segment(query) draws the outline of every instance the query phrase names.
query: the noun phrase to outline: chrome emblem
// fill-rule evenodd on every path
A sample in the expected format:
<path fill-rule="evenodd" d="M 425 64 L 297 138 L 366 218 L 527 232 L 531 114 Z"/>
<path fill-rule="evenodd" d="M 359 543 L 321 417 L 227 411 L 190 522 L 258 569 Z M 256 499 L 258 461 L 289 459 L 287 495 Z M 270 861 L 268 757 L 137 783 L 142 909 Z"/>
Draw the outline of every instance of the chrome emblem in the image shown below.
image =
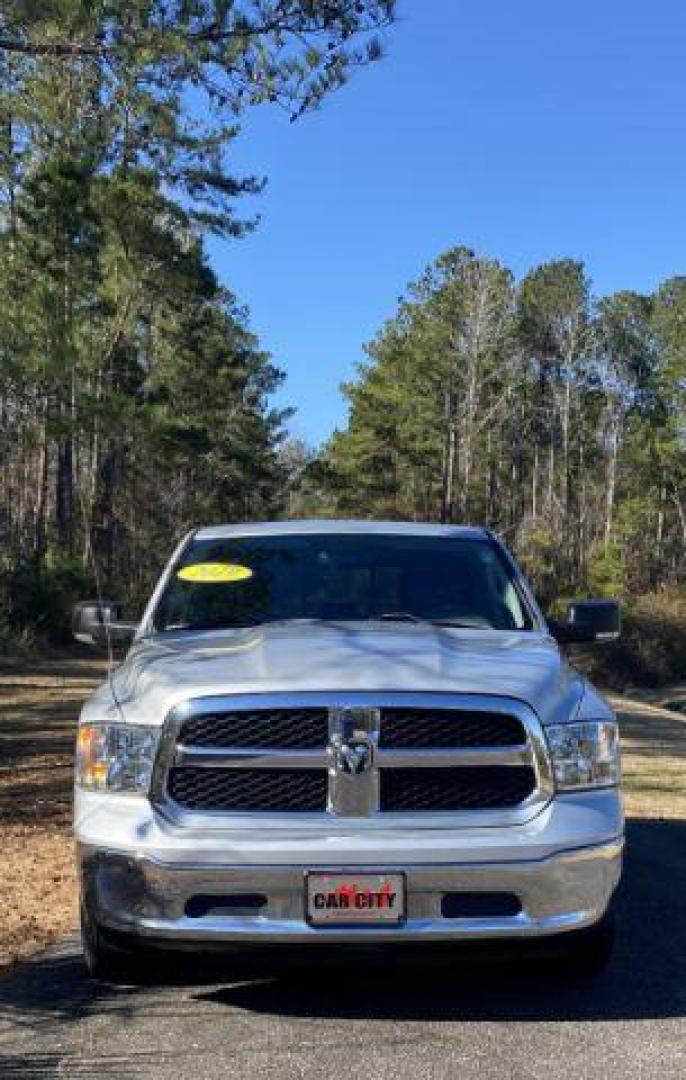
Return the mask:
<path fill-rule="evenodd" d="M 372 767 L 373 759 L 373 752 L 371 743 L 365 740 L 348 741 L 334 737 L 333 743 L 334 761 L 336 770 L 346 775 L 357 776 L 366 772 Z"/>
<path fill-rule="evenodd" d="M 351 706 L 333 706 L 329 711 L 329 791 L 328 808 L 330 812 L 347 816 L 367 816 L 377 811 L 379 796 L 379 777 L 375 759 L 375 751 L 379 730 L 379 708 Z"/>

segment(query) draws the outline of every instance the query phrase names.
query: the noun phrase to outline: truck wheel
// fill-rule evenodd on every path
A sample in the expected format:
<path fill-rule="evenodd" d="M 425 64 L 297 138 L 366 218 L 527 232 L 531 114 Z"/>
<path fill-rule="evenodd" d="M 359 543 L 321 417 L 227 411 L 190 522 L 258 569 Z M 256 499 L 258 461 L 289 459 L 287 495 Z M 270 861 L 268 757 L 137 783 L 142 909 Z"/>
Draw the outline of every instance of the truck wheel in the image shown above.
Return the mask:
<path fill-rule="evenodd" d="M 615 919 L 613 915 L 608 914 L 596 925 L 587 929 L 565 935 L 564 956 L 568 972 L 579 977 L 591 977 L 601 974 L 607 966 L 612 956 L 615 937 Z"/>
<path fill-rule="evenodd" d="M 108 940 L 102 929 L 82 902 L 80 909 L 81 938 L 85 963 L 91 977 L 106 982 L 131 982 L 140 977 L 141 971 L 140 956 L 134 947 L 127 948 L 123 939 L 115 945 Z"/>

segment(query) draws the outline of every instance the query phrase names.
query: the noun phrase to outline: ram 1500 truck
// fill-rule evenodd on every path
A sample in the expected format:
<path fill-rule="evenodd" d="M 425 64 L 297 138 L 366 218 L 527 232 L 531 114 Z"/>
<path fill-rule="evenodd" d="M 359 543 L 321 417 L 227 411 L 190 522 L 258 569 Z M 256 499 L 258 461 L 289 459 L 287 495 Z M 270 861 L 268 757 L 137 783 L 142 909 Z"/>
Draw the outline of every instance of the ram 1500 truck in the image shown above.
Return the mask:
<path fill-rule="evenodd" d="M 121 622 L 115 602 L 84 602 L 74 611 L 74 635 L 87 644 L 129 641 L 129 654 L 83 708 L 78 732 L 75 813 L 84 954 L 93 975 L 112 979 L 151 946 L 177 949 L 261 943 L 385 943 L 509 939 L 555 945 L 577 971 L 596 971 L 608 960 L 612 942 L 611 901 L 621 873 L 623 831 L 617 725 L 609 705 L 563 657 L 558 642 L 608 639 L 618 634 L 619 608 L 608 601 L 578 601 L 562 623 L 546 623 L 520 570 L 502 543 L 486 529 L 421 524 L 320 521 L 202 527 L 186 537 L 173 555 L 138 625 Z"/>

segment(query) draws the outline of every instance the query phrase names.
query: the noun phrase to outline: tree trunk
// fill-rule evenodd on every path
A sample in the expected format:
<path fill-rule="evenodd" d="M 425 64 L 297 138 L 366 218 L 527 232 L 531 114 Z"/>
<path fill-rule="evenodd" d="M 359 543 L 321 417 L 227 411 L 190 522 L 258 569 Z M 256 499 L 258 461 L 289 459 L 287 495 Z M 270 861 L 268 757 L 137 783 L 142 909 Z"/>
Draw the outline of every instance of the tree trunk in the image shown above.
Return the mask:
<path fill-rule="evenodd" d="M 48 402 L 46 397 L 43 402 L 43 413 L 40 440 L 39 459 L 39 481 L 38 486 L 35 531 L 35 550 L 37 559 L 40 563 L 44 557 L 46 549 L 46 514 L 48 491 L 48 455 L 47 418 Z"/>
<path fill-rule="evenodd" d="M 453 518 L 454 490 L 454 481 L 456 462 L 456 431 L 454 419 L 454 394 L 448 390 L 445 395 L 445 409 L 446 435 L 442 483 L 441 508 L 441 523 L 450 523 Z"/>
<path fill-rule="evenodd" d="M 537 522 L 538 516 L 538 494 L 539 472 L 539 446 L 538 439 L 535 438 L 533 454 L 531 489 L 531 513 L 534 526 Z"/>
<path fill-rule="evenodd" d="M 57 454 L 56 491 L 56 518 L 58 538 L 61 550 L 71 553 L 73 536 L 73 441 L 71 435 L 59 439 Z"/>
<path fill-rule="evenodd" d="M 607 463 L 604 535 L 604 545 L 606 553 L 611 541 L 612 535 L 616 485 L 617 466 L 619 447 L 619 434 L 618 425 L 613 423 L 610 436 L 610 445 Z"/>

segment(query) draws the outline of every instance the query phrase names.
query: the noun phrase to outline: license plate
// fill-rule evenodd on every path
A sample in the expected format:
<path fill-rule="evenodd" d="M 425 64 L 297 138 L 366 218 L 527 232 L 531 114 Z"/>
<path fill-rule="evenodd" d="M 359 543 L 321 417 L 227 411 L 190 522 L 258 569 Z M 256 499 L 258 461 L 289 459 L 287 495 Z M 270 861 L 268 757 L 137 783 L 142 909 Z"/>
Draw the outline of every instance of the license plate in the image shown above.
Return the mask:
<path fill-rule="evenodd" d="M 378 874 L 373 873 L 351 874 L 337 873 L 333 874 L 311 873 L 307 875 L 306 892 L 306 909 L 308 921 L 313 925 L 392 925 L 402 923 L 405 918 L 405 874 Z"/>

